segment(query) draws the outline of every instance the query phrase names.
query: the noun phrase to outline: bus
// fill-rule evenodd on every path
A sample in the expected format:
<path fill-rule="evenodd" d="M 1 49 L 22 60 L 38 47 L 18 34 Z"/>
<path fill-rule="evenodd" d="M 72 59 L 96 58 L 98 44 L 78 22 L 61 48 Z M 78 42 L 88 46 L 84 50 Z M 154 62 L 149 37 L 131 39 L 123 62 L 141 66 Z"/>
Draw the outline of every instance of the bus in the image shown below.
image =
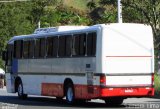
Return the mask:
<path fill-rule="evenodd" d="M 48 28 L 42 28 L 36 29 L 34 33 L 27 35 L 14 36 L 8 41 L 6 53 L 5 51 L 3 57 L 6 64 L 6 79 L 7 91 L 10 93 L 18 93 L 18 97 L 23 99 L 30 95 L 51 96 L 60 99 L 66 98 L 67 103 L 71 104 L 78 100 L 83 100 L 100 99 L 104 100 L 106 104 L 113 104 L 118 105 L 122 104 L 124 99 L 132 97 L 148 97 L 154 95 L 154 54 L 153 35 L 151 27 L 143 24 L 125 23 L 113 23 L 109 24 L 99 24 L 91 26 L 63 26 Z"/>

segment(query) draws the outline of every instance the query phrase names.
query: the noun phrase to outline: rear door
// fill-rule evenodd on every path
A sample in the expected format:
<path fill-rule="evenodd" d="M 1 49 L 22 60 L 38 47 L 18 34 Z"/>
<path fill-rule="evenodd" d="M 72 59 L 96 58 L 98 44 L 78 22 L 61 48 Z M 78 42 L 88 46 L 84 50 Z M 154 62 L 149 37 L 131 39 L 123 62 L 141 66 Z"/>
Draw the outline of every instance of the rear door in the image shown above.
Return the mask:
<path fill-rule="evenodd" d="M 7 91 L 10 92 L 14 92 L 15 91 L 14 88 L 14 78 L 13 74 L 14 76 L 13 71 L 13 51 L 14 47 L 13 44 L 8 44 L 7 47 L 7 51 L 6 66 L 5 68 L 6 72 L 6 81 Z"/>

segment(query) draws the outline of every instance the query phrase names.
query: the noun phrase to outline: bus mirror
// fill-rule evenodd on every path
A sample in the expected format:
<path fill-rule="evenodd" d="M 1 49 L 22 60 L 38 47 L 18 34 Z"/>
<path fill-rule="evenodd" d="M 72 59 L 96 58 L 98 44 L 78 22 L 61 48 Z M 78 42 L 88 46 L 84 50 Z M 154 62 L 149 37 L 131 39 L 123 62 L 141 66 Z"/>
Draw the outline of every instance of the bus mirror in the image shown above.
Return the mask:
<path fill-rule="evenodd" d="M 3 51 L 2 54 L 2 60 L 5 61 L 6 59 L 6 58 L 7 54 L 6 56 L 7 52 L 5 51 Z"/>

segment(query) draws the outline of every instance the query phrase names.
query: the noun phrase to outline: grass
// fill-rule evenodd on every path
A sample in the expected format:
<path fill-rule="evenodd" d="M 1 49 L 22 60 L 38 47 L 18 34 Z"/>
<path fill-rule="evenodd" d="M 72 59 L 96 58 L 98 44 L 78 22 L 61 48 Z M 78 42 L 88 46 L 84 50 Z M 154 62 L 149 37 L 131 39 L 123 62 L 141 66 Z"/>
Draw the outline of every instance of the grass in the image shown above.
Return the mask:
<path fill-rule="evenodd" d="M 159 77 L 156 73 L 154 76 L 155 91 L 155 94 L 158 95 L 160 95 L 160 75 Z"/>
<path fill-rule="evenodd" d="M 87 7 L 87 3 L 92 0 L 62 0 L 63 3 L 65 6 L 70 7 L 74 7 L 72 8 L 77 9 L 84 12 L 88 11 L 90 9 Z M 94 2 L 95 2 L 98 7 L 99 5 L 98 4 L 99 0 L 94 0 Z M 61 1 L 61 0 L 58 0 L 60 1 Z"/>
<path fill-rule="evenodd" d="M 72 7 L 76 9 L 82 10 L 83 11 L 87 10 L 87 2 L 89 1 L 85 0 L 63 0 L 64 5 L 69 6 L 67 7 Z"/>

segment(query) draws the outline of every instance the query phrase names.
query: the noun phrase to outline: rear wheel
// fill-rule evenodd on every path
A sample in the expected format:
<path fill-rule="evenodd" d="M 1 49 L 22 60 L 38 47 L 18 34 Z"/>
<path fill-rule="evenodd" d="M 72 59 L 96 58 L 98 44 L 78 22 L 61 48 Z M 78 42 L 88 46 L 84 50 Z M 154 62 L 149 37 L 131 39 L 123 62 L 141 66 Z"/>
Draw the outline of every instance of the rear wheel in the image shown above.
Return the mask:
<path fill-rule="evenodd" d="M 105 103 L 108 105 L 114 106 L 118 106 L 122 104 L 124 99 L 122 98 L 107 98 L 109 99 L 105 99 Z"/>
<path fill-rule="evenodd" d="M 21 81 L 19 81 L 18 84 L 17 93 L 18 91 L 18 97 L 21 99 L 26 99 L 27 98 L 27 94 L 24 94 L 23 89 L 23 85 Z"/>
<path fill-rule="evenodd" d="M 74 102 L 75 98 L 73 85 L 69 83 L 66 87 L 65 93 L 66 97 L 66 99 L 67 103 L 72 104 Z"/>
<path fill-rule="evenodd" d="M 77 99 L 75 100 L 76 104 L 85 104 L 86 102 L 86 100 L 82 99 Z"/>
<path fill-rule="evenodd" d="M 57 97 L 55 98 L 59 101 L 62 101 L 63 99 L 63 97 Z"/>

